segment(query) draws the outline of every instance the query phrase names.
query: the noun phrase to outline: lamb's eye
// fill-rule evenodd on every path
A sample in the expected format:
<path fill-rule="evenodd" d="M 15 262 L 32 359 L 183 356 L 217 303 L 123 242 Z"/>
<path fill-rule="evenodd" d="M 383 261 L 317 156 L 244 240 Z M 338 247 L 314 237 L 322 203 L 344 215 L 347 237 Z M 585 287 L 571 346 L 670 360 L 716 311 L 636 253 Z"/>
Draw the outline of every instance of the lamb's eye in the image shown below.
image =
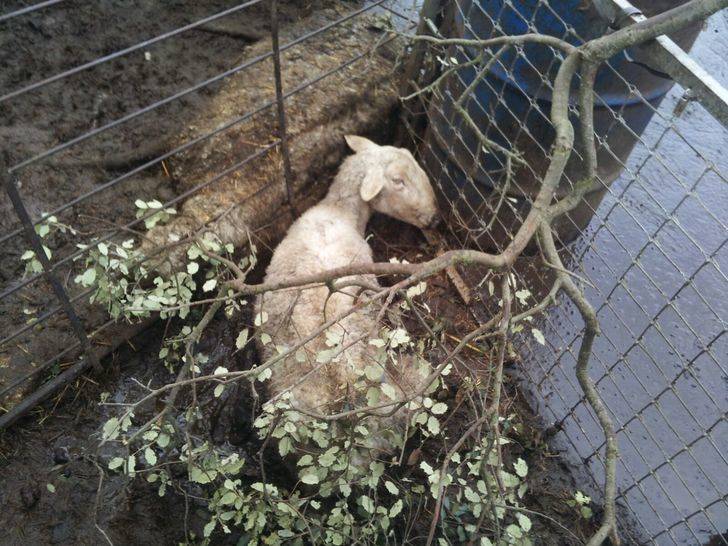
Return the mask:
<path fill-rule="evenodd" d="M 393 181 L 393 185 L 394 183 L 395 187 L 401 188 L 405 186 L 405 183 L 403 179 L 399 178 L 394 178 Z"/>

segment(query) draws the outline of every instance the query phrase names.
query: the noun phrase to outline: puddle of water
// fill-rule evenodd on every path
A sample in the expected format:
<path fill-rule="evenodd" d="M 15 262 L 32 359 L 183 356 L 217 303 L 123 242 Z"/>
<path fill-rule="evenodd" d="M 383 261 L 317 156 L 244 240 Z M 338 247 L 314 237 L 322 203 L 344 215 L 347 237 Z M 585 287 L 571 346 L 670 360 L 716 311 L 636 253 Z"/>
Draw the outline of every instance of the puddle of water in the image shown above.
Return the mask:
<path fill-rule="evenodd" d="M 672 114 L 684 91 L 676 84 L 663 103 L 628 162 L 627 169 L 612 186 L 584 236 L 572 246 L 580 272 L 595 285 L 586 294 L 597 310 L 603 334 L 595 343 L 591 373 L 618 427 L 621 452 L 619 468 L 620 501 L 628 507 L 645 536 L 658 544 L 701 544 L 728 530 L 728 424 L 725 417 L 728 411 L 728 228 L 728 131 L 695 102 L 675 118 Z M 581 324 L 572 306 L 565 305 L 551 311 L 544 326 L 549 350 L 533 348 L 525 365 L 535 399 L 546 419 L 565 420 L 557 441 L 571 460 L 580 465 L 585 458 L 590 472 L 600 484 L 604 468 L 592 454 L 601 447 L 601 430 L 584 406 L 573 374 Z M 728 12 L 714 16 L 692 50 L 692 56 L 724 85 L 728 85 L 728 42 L 717 37 L 728 33 Z"/>

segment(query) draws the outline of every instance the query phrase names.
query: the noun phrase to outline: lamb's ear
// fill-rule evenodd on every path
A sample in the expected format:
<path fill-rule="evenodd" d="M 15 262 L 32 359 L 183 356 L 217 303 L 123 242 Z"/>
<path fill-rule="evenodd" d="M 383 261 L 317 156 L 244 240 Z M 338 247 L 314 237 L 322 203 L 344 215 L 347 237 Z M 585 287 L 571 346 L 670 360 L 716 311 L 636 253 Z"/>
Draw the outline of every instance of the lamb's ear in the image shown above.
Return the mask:
<path fill-rule="evenodd" d="M 355 152 L 361 152 L 366 150 L 377 146 L 375 143 L 368 139 L 360 136 L 352 135 L 345 135 L 345 139 L 349 147 Z"/>
<path fill-rule="evenodd" d="M 363 201 L 368 202 L 375 198 L 381 191 L 385 184 L 385 176 L 381 169 L 377 168 L 371 168 L 364 177 L 364 178 L 360 187 L 360 195 Z"/>

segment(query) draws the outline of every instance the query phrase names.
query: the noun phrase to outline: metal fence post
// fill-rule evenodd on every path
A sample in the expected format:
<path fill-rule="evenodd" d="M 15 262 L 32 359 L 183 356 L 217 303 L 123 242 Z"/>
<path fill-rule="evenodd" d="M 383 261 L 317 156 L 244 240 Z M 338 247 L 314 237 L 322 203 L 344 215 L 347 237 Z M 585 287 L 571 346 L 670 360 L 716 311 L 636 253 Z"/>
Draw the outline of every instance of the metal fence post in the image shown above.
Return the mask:
<path fill-rule="evenodd" d="M 7 167 L 10 163 L 7 156 L 7 152 L 3 152 L 0 156 L 0 178 L 24 230 L 26 239 L 34 252 L 44 271 L 44 275 L 70 322 L 73 332 L 80 341 L 81 347 L 87 358 L 97 371 L 101 368 L 90 347 L 90 343 L 81 320 L 76 313 L 70 300 L 69 296 L 56 274 L 55 269 L 46 255 L 41 238 L 36 232 L 29 214 L 20 195 L 15 181 L 8 172 Z"/>
<path fill-rule="evenodd" d="M 293 178 L 290 161 L 290 154 L 288 141 L 287 128 L 281 72 L 279 37 L 278 6 L 277 0 L 271 0 L 270 5 L 271 38 L 272 44 L 277 110 L 280 145 L 283 160 L 284 176 L 287 202 L 294 216 L 298 214 L 295 206 L 293 200 L 292 190 Z"/>

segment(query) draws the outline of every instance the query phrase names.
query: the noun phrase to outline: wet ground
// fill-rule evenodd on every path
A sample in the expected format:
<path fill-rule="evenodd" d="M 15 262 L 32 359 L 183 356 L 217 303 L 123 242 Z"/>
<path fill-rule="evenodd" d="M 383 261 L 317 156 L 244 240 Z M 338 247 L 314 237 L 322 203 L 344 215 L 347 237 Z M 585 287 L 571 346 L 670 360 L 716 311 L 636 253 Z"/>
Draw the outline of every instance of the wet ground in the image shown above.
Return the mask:
<path fill-rule="evenodd" d="M 634 515 L 643 540 L 652 539 L 658 544 L 683 544 L 728 543 L 717 536 L 728 531 L 728 421 L 728 336 L 725 329 L 728 322 L 728 160 L 728 132 L 697 103 L 681 104 L 683 89 L 676 85 L 663 102 L 629 159 L 626 171 L 611 187 L 584 236 L 572 244 L 573 264 L 594 285 L 585 291 L 598 312 L 603 334 L 595 344 L 592 374 L 616 422 L 621 452 L 619 470 L 620 500 Z M 572 306 L 564 305 L 551 311 L 544 325 L 548 349 L 529 343 L 524 371 L 541 413 L 549 422 L 562 422 L 564 432 L 555 438 L 572 462 L 587 461 L 591 473 L 601 482 L 602 466 L 592 454 L 602 446 L 601 431 L 582 401 L 573 373 L 580 323 Z M 692 49 L 692 56 L 724 85 L 728 85 L 728 11 L 714 16 Z"/>

